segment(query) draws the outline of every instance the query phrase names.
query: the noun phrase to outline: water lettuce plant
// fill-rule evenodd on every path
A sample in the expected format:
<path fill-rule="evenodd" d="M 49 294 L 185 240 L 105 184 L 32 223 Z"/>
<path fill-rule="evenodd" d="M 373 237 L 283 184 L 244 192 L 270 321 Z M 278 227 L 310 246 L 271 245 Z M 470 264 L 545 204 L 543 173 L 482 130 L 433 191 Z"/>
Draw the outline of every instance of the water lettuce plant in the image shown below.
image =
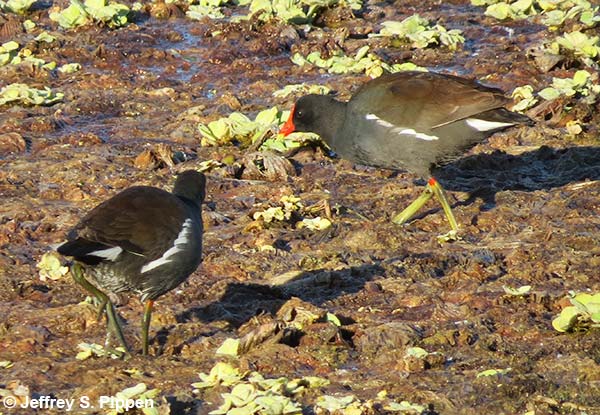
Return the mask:
<path fill-rule="evenodd" d="M 200 373 L 201 382 L 191 383 L 195 393 L 199 393 L 203 389 L 213 388 L 219 386 L 229 388 L 228 392 L 220 393 L 223 401 L 219 407 L 208 414 L 215 415 L 234 415 L 238 414 L 251 415 L 293 415 L 302 413 L 302 406 L 293 399 L 306 390 L 318 388 L 329 384 L 329 380 L 313 376 L 307 376 L 302 378 L 290 379 L 283 377 L 269 379 L 257 372 L 243 372 L 227 363 L 219 362 L 211 370 L 209 374 Z"/>
<path fill-rule="evenodd" d="M 541 15 L 541 23 L 550 27 L 556 27 L 561 25 L 566 21 L 578 18 L 581 23 L 588 27 L 595 26 L 600 20 L 599 7 L 586 0 L 508 0 L 504 1 L 498 0 L 471 0 L 471 4 L 478 6 L 487 6 L 485 14 L 500 20 L 512 19 L 513 20 L 524 19 L 532 16 Z"/>
<path fill-rule="evenodd" d="M 401 21 L 386 21 L 382 23 L 383 27 L 378 34 L 370 35 L 373 37 L 392 37 L 392 46 L 399 46 L 407 44 L 414 48 L 425 48 L 431 45 L 442 45 L 447 47 L 451 50 L 456 50 L 459 44 L 464 43 L 464 38 L 461 30 L 456 29 L 448 30 L 440 24 L 430 25 L 428 21 L 416 14 Z"/>
<path fill-rule="evenodd" d="M 552 326 L 559 332 L 563 332 L 586 329 L 593 327 L 600 327 L 600 293 L 593 294 L 583 293 L 578 294 L 570 293 L 570 301 L 572 305 L 564 308 L 561 312 L 552 322 Z"/>
<path fill-rule="evenodd" d="M 308 64 L 325 69 L 330 73 L 338 74 L 353 73 L 359 73 L 363 72 L 373 78 L 381 76 L 384 72 L 388 72 L 392 73 L 404 70 L 421 70 L 425 71 L 427 70 L 412 63 L 395 64 L 390 65 L 380 60 L 376 55 L 369 53 L 369 45 L 361 47 L 354 56 L 346 56 L 342 50 L 336 51 L 330 58 L 326 59 L 322 58 L 320 52 L 316 51 L 310 53 L 305 57 L 298 53 L 294 54 L 291 58 L 292 62 L 299 66 L 303 66 Z"/>
<path fill-rule="evenodd" d="M 226 17 L 221 10 L 221 6 L 227 5 L 228 0 L 200 0 L 198 4 L 194 4 L 190 5 L 186 14 L 189 17 L 196 20 L 199 20 L 205 17 L 208 17 L 212 19 L 220 19 Z"/>
<path fill-rule="evenodd" d="M 130 11 L 129 7 L 123 4 L 115 2 L 108 3 L 107 0 L 85 0 L 83 3 L 78 0 L 70 0 L 71 4 L 62 11 L 50 13 L 50 19 L 57 22 L 60 26 L 66 29 L 71 29 L 95 22 L 101 23 L 111 28 L 124 26 L 128 22 L 127 17 Z"/>
<path fill-rule="evenodd" d="M 553 42 L 546 46 L 546 50 L 550 53 L 556 55 L 570 55 L 590 67 L 596 67 L 597 62 L 600 58 L 600 36 L 594 36 L 591 37 L 579 31 L 568 33 L 566 33 L 562 36 L 557 37 Z"/>
<path fill-rule="evenodd" d="M 276 106 L 262 111 L 257 114 L 254 120 L 252 120 L 242 113 L 235 112 L 226 117 L 204 124 L 198 126 L 199 131 L 202 136 L 201 145 L 206 146 L 215 146 L 238 143 L 243 147 L 247 147 L 262 139 L 270 132 L 283 123 L 289 115 L 289 111 L 279 111 Z"/>
<path fill-rule="evenodd" d="M 51 105 L 62 100 L 65 94 L 59 92 L 55 93 L 49 88 L 47 87 L 43 90 L 32 88 L 25 84 L 14 83 L 1 88 L 0 91 L 0 106 L 9 103 L 19 103 L 27 105 Z"/>
<path fill-rule="evenodd" d="M 283 88 L 272 93 L 273 96 L 283 98 L 287 97 L 290 95 L 296 95 L 319 94 L 324 95 L 328 94 L 331 90 L 330 88 L 324 85 L 311 85 L 303 83 L 301 84 L 292 84 L 284 86 Z"/>
<path fill-rule="evenodd" d="M 512 97 L 518 102 L 512 109 L 515 111 L 521 112 L 533 107 L 538 101 L 538 97 L 548 101 L 562 97 L 571 97 L 579 99 L 584 103 L 591 105 L 595 103 L 600 95 L 600 85 L 593 82 L 593 77 L 588 71 L 580 70 L 575 72 L 572 78 L 558 78 L 554 77 L 551 86 L 545 88 L 534 94 L 533 87 L 527 85 L 516 88 L 512 93 Z"/>
<path fill-rule="evenodd" d="M 21 15 L 25 15 L 35 0 L 8 0 L 6 1 L 0 0 L 0 10 L 4 12 L 9 12 Z"/>

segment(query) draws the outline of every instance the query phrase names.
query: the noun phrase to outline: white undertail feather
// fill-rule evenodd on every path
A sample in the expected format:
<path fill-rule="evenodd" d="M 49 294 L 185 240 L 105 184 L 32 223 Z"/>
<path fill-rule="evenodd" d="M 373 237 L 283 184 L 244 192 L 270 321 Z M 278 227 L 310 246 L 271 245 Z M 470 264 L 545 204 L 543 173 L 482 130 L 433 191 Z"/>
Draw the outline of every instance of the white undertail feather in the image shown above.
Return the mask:
<path fill-rule="evenodd" d="M 99 257 L 110 261 L 116 261 L 117 257 L 123 252 L 122 248 L 118 246 L 113 247 L 101 250 L 97 250 L 89 253 L 87 255 Z"/>
<path fill-rule="evenodd" d="M 185 246 L 189 241 L 189 237 L 191 233 L 192 225 L 192 220 L 188 218 L 184 222 L 182 228 L 177 237 L 173 242 L 173 246 L 166 251 L 161 257 L 146 264 L 141 268 L 141 273 L 145 273 L 172 261 L 172 256 L 179 252 L 183 250 Z"/>
<path fill-rule="evenodd" d="M 422 140 L 431 141 L 440 139 L 438 137 L 433 135 L 429 135 L 415 130 L 411 128 L 402 127 L 396 126 L 393 124 L 380 118 L 374 114 L 367 114 L 365 117 L 367 120 L 376 122 L 379 125 L 386 128 L 391 128 L 391 132 L 396 133 L 400 135 L 410 135 Z"/>
<path fill-rule="evenodd" d="M 469 118 L 465 121 L 470 127 L 475 129 L 479 131 L 488 131 L 515 125 L 514 123 L 508 122 L 504 122 L 488 121 L 480 119 L 474 118 Z"/>

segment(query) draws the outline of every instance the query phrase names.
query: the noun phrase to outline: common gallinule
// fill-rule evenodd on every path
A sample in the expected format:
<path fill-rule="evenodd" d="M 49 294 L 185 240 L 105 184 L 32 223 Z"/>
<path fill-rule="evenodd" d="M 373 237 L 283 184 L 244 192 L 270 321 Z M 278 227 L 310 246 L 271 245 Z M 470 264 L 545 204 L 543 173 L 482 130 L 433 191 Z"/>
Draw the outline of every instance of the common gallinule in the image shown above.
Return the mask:
<path fill-rule="evenodd" d="M 499 89 L 488 87 L 467 79 L 444 74 L 409 71 L 386 75 L 366 83 L 346 102 L 340 102 L 330 96 L 316 95 L 307 95 L 297 101 L 280 132 L 287 135 L 295 131 L 317 133 L 340 156 L 356 163 L 383 168 L 408 170 L 423 177 L 431 177 L 423 194 L 393 219 L 393 223 L 402 224 L 409 220 L 434 194 L 442 206 L 452 229 L 445 237 L 455 239 L 458 226 L 440 184 L 431 174 L 434 168 L 457 159 L 469 148 L 480 142 L 495 132 L 519 124 L 530 124 L 531 120 L 526 116 L 503 109 L 508 100 Z"/>
<path fill-rule="evenodd" d="M 201 214 L 201 205 L 204 199 L 206 179 L 203 174 L 190 170 L 178 175 L 172 193 L 154 187 L 137 186 L 126 189 L 92 209 L 68 234 L 67 241 L 57 248 L 58 252 L 74 259 L 71 269 L 74 280 L 99 299 L 102 305 L 100 311 L 106 310 L 109 327 L 113 330 L 122 346 L 128 350 L 114 307 L 107 294 L 130 292 L 138 293 L 145 305 L 142 327 L 143 355 L 148 354 L 148 330 L 154 301 L 163 294 L 175 288 L 194 272 L 201 261 L 202 239 L 203 228 Z"/>

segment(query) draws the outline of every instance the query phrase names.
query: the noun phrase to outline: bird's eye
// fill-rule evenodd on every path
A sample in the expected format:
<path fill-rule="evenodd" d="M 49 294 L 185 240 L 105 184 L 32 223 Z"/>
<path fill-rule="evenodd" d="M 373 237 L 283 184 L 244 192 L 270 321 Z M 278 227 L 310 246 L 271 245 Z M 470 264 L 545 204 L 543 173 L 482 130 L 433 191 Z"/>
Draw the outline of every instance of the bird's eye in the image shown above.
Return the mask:
<path fill-rule="evenodd" d="M 304 112 L 301 110 L 296 111 L 296 114 L 295 114 L 297 118 L 302 118 L 304 116 Z"/>

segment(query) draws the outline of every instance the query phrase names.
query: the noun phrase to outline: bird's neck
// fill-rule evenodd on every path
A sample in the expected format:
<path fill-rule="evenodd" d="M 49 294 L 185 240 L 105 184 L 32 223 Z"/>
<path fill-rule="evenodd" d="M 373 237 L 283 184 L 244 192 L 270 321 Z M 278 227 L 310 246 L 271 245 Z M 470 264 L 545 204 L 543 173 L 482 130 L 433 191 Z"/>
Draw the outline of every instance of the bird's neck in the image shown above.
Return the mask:
<path fill-rule="evenodd" d="M 324 122 L 318 123 L 319 131 L 315 131 L 318 135 L 332 147 L 334 147 L 338 137 L 342 130 L 343 125 L 345 121 L 346 113 L 347 103 L 338 101 L 334 99 L 331 99 L 330 105 L 326 106 L 326 112 L 320 115 L 320 119 Z"/>

